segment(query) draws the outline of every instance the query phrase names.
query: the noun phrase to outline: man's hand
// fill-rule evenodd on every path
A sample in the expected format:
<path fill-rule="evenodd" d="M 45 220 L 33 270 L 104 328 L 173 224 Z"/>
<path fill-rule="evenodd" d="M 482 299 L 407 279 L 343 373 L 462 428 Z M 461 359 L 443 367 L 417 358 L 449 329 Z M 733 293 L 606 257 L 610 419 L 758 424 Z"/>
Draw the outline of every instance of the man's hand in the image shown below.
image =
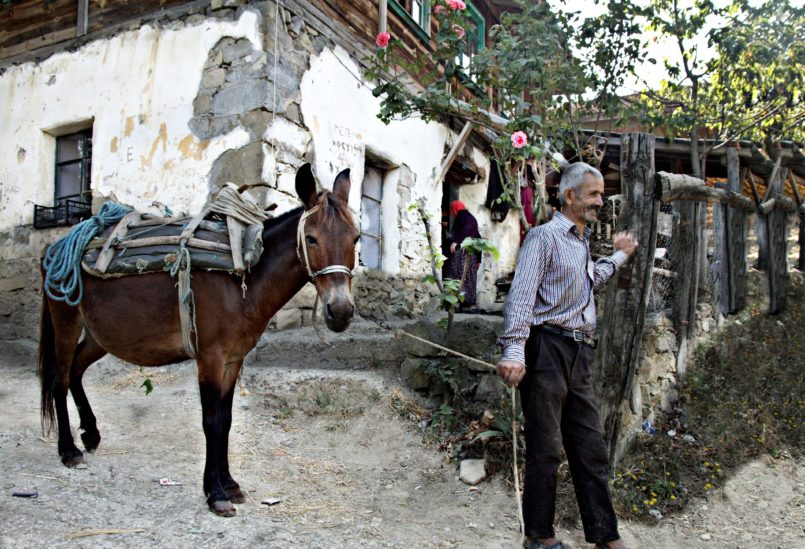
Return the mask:
<path fill-rule="evenodd" d="M 517 361 L 502 359 L 504 360 L 499 361 L 496 367 L 498 374 L 509 387 L 516 387 L 524 377 L 527 369 L 523 363 Z"/>
<path fill-rule="evenodd" d="M 456 244 L 455 242 L 450 245 L 450 251 L 453 255 L 456 251 L 457 247 L 457 242 Z"/>
<path fill-rule="evenodd" d="M 629 256 L 633 255 L 637 248 L 638 243 L 634 236 L 631 232 L 623 231 L 613 234 L 613 244 L 616 250 L 620 250 L 624 252 Z"/>

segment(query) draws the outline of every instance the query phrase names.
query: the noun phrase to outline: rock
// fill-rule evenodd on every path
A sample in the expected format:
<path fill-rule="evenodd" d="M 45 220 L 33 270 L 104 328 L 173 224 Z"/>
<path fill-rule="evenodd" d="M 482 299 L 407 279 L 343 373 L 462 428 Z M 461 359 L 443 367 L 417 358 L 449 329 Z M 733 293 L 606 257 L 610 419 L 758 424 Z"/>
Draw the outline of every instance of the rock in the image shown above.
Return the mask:
<path fill-rule="evenodd" d="M 441 344 L 445 333 L 437 326 L 433 323 L 426 320 L 422 320 L 410 325 L 405 328 L 406 332 L 426 340 Z M 406 352 L 411 355 L 421 357 L 437 356 L 440 353 L 438 349 L 423 342 L 405 336 L 402 338 L 404 346 Z"/>
<path fill-rule="evenodd" d="M 486 358 L 491 356 L 496 350 L 496 325 L 503 321 L 498 317 L 490 318 L 482 316 L 474 315 L 466 318 L 457 318 L 452 327 L 446 346 L 473 357 Z M 467 366 L 476 371 L 489 371 L 485 366 L 470 362 Z"/>
<path fill-rule="evenodd" d="M 484 459 L 466 459 L 461 462 L 460 467 L 460 472 L 459 477 L 461 481 L 469 485 L 475 485 L 482 481 L 486 478 L 485 463 Z"/>
<path fill-rule="evenodd" d="M 707 533 L 705 533 L 700 536 L 700 538 L 704 541 L 710 541 L 712 538 L 711 534 Z"/>
<path fill-rule="evenodd" d="M 501 379 L 495 374 L 485 374 L 480 377 L 475 394 L 475 400 L 484 402 L 493 403 L 497 402 L 500 396 L 505 391 L 505 385 Z"/>
<path fill-rule="evenodd" d="M 401 363 L 400 374 L 402 382 L 412 389 L 417 390 L 427 389 L 429 385 L 429 376 L 422 371 L 419 366 L 423 359 L 412 358 L 408 358 Z"/>

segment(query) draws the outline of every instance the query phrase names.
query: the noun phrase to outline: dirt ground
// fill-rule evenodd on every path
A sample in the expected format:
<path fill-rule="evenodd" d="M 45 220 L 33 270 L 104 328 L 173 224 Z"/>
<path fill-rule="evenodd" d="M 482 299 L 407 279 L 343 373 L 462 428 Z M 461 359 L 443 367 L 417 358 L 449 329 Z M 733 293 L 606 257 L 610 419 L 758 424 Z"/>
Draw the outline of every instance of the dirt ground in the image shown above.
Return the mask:
<path fill-rule="evenodd" d="M 387 396 L 400 385 L 390 372 L 381 370 L 290 370 L 265 364 L 249 366 L 244 379 L 245 392 L 236 398 L 230 447 L 232 473 L 251 498 L 232 519 L 218 518 L 207 510 L 201 488 L 204 447 L 194 363 L 144 370 L 108 357 L 90 369 L 84 383 L 98 420 L 102 441 L 96 453 L 87 456 L 87 469 L 67 469 L 60 464 L 54 441 L 40 438 L 34 342 L 0 342 L 0 547 L 329 547 L 462 547 L 481 548 L 518 547 L 519 539 L 514 496 L 497 476 L 472 489 L 457 480 L 457 468 L 432 448 L 423 447 L 414 427 L 391 411 Z M 685 514 L 651 524 L 622 521 L 621 532 L 632 548 L 805 548 L 805 474 L 801 465 L 783 460 L 750 462 L 733 477 L 721 492 L 689 507 Z M 568 547 L 587 547 L 580 529 L 558 529 Z M 11 497 L 14 489 L 37 489 L 38 499 Z M 155 389 L 148 397 L 140 386 L 147 376 Z M 266 498 L 282 499 L 271 507 L 260 503 Z M 161 487 L 161 477 L 182 484 Z M 74 431 L 78 417 L 71 402 Z"/>

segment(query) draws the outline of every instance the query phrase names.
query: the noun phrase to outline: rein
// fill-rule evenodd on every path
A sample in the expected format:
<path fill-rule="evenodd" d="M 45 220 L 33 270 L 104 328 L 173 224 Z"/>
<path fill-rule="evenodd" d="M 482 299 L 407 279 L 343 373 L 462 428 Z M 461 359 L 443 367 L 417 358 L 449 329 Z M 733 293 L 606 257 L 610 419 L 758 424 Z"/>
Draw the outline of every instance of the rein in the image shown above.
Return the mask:
<path fill-rule="evenodd" d="M 338 273 L 342 273 L 347 275 L 352 279 L 354 275 L 352 270 L 343 265 L 336 264 L 325 267 L 315 272 L 311 271 L 307 243 L 304 237 L 304 228 L 306 219 L 319 210 L 321 206 L 317 206 L 304 212 L 300 219 L 297 232 L 297 256 L 303 264 L 312 280 L 319 276 L 324 275 Z"/>

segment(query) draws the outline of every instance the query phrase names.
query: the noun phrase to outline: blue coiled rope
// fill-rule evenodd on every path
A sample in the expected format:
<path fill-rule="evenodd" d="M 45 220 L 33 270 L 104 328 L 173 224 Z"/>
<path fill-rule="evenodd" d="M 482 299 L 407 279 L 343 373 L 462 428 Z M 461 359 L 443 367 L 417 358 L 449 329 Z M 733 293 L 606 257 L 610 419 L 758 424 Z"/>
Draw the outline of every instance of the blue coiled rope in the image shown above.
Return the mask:
<path fill-rule="evenodd" d="M 81 302 L 83 295 L 83 285 L 81 277 L 81 260 L 85 249 L 90 240 L 101 233 L 107 227 L 119 221 L 132 209 L 118 203 L 112 202 L 106 202 L 101 207 L 98 214 L 76 225 L 67 235 L 48 247 L 43 262 L 43 267 L 45 272 L 44 289 L 48 297 L 56 301 L 65 301 L 69 306 L 74 306 Z"/>

